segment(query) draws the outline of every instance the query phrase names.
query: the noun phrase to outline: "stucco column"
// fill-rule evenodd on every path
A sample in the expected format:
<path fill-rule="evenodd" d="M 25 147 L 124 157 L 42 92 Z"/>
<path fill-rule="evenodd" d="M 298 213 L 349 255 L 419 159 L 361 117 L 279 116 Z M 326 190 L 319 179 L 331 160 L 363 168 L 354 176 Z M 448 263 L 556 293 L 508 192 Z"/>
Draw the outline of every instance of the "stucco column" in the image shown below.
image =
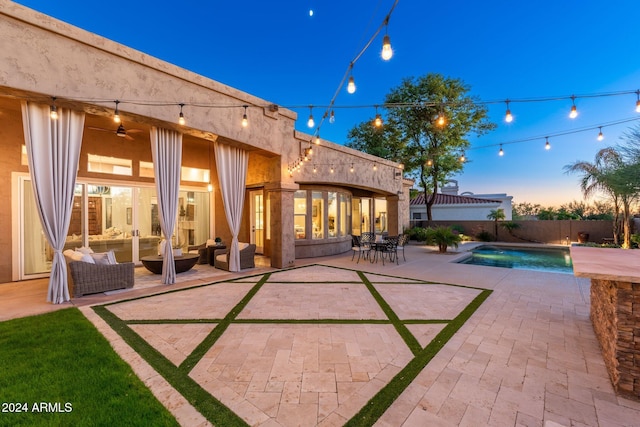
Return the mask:
<path fill-rule="evenodd" d="M 294 192 L 297 190 L 293 188 L 271 187 L 265 187 L 269 199 L 270 209 L 269 214 L 270 218 L 271 236 L 271 266 L 275 268 L 283 268 L 292 267 L 295 263 L 295 247 L 294 224 Z"/>
<path fill-rule="evenodd" d="M 399 210 L 399 196 L 386 196 L 387 206 L 388 215 L 387 213 L 389 236 L 396 236 L 402 233 L 402 226 L 398 216 Z"/>

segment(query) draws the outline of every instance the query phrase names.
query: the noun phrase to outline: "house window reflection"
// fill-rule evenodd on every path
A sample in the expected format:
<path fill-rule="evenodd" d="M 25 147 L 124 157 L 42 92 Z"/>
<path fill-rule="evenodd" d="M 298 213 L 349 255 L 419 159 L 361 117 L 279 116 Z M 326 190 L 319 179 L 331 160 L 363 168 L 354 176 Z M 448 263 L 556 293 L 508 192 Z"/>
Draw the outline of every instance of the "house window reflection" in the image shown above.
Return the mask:
<path fill-rule="evenodd" d="M 306 225 L 307 203 L 307 191 L 303 190 L 299 190 L 294 193 L 294 225 L 295 239 L 306 239 Z"/>

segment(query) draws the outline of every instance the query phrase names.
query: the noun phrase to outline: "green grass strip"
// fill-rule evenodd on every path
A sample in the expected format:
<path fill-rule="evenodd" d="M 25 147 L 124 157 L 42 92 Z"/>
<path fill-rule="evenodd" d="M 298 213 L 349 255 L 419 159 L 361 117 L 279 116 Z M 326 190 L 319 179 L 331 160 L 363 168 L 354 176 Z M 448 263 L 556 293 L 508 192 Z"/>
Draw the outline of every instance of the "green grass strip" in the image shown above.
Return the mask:
<path fill-rule="evenodd" d="M 422 351 L 422 347 L 418 341 L 414 336 L 402 322 L 390 306 L 368 279 L 362 271 L 357 271 L 362 281 L 393 325 L 398 333 L 403 339 L 411 351 L 415 355 Z"/>
<path fill-rule="evenodd" d="M 69 308 L 45 314 L 0 322 L 0 402 L 5 403 L 20 404 L 20 413 L 13 409 L 0 414 L 0 425 L 7 426 L 179 426 L 174 417 L 153 395 L 128 365 L 115 352 L 107 340 L 77 308 Z"/>
<path fill-rule="evenodd" d="M 104 306 L 95 306 L 94 311 L 118 333 L 122 338 L 129 345 L 164 378 L 193 406 L 208 420 L 215 425 L 235 427 L 248 425 L 245 421 L 218 400 L 185 373 L 181 371 L 167 359 L 153 348 L 124 322 L 111 312 Z"/>
<path fill-rule="evenodd" d="M 413 359 L 354 416 L 344 425 L 350 427 L 361 426 L 372 426 L 419 374 L 424 368 L 487 298 L 493 292 L 489 290 L 483 290 L 460 314 L 445 326 L 439 334 L 432 340 L 430 344 Z"/>
<path fill-rule="evenodd" d="M 237 319 L 233 321 L 233 323 L 252 324 L 390 324 L 391 322 L 386 319 Z"/>
<path fill-rule="evenodd" d="M 184 372 L 189 372 L 223 334 L 238 315 L 241 312 L 269 278 L 272 273 L 266 273 L 251 289 L 227 315 L 191 353 L 178 368 Z"/>

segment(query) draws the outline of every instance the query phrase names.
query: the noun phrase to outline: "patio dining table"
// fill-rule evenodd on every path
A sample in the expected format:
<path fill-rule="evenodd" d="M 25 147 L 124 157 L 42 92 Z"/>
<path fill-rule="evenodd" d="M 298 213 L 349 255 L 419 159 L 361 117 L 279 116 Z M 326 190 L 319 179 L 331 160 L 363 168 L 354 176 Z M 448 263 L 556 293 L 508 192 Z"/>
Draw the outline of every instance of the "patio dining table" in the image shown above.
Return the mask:
<path fill-rule="evenodd" d="M 392 257 L 393 255 L 392 246 L 392 242 L 388 240 L 381 240 L 383 241 L 372 242 L 370 243 L 371 251 L 373 251 L 373 256 L 370 255 L 370 263 L 377 263 L 378 257 L 379 253 L 383 264 L 384 265 L 385 254 L 389 254 L 389 258 L 392 263 L 393 261 Z"/>

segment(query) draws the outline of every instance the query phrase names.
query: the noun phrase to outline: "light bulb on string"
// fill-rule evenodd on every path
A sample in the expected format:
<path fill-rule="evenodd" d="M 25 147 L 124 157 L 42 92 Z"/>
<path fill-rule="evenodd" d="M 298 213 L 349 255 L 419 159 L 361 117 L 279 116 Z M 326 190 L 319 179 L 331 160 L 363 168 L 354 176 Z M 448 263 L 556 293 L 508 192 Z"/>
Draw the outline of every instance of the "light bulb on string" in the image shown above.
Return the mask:
<path fill-rule="evenodd" d="M 436 122 L 438 126 L 442 127 L 446 124 L 446 120 L 443 109 L 441 109 Z"/>
<path fill-rule="evenodd" d="M 545 145 L 545 150 L 550 150 L 551 147 L 549 141 L 548 142 L 548 137 L 545 137 L 546 142 Z"/>
<path fill-rule="evenodd" d="M 119 113 L 119 108 L 118 106 L 120 102 L 119 100 L 115 100 L 115 109 L 113 119 L 115 123 L 121 123 L 121 119 Z"/>
<path fill-rule="evenodd" d="M 462 163 L 464 163 L 466 161 L 466 157 L 465 157 L 464 153 L 459 157 L 459 161 Z"/>
<path fill-rule="evenodd" d="M 246 128 L 248 125 L 247 109 L 248 107 L 247 105 L 243 105 L 244 111 L 244 112 L 241 123 L 243 128 Z"/>
<path fill-rule="evenodd" d="M 378 128 L 382 127 L 383 122 L 381 116 L 378 112 L 378 107 L 377 105 L 375 106 L 376 112 L 376 113 L 374 121 L 374 125 L 377 129 Z"/>
<path fill-rule="evenodd" d="M 504 155 L 504 151 L 502 147 L 502 144 L 500 144 L 499 155 L 499 156 L 503 156 Z"/>
<path fill-rule="evenodd" d="M 350 95 L 351 94 L 355 93 L 356 89 L 355 81 L 353 75 L 350 75 L 349 80 L 348 78 L 347 91 Z M 351 67 L 352 69 L 352 64 Z"/>
<path fill-rule="evenodd" d="M 320 138 L 319 134 L 318 134 L 315 139 L 315 144 L 318 145 L 320 144 Z"/>
<path fill-rule="evenodd" d="M 376 171 L 377 171 L 377 162 L 374 162 L 373 166 L 373 170 Z"/>
<path fill-rule="evenodd" d="M 184 105 L 182 102 L 180 105 L 179 103 L 180 109 L 179 117 L 178 119 L 178 123 L 181 125 L 185 125 L 186 121 L 182 110 Z"/>
<path fill-rule="evenodd" d="M 602 127 L 599 127 L 599 132 L 597 138 L 598 141 L 602 141 L 604 138 L 604 136 L 602 132 Z"/>
<path fill-rule="evenodd" d="M 329 121 L 331 124 L 335 123 L 335 114 L 333 110 L 330 112 L 330 116 Z"/>
<path fill-rule="evenodd" d="M 513 121 L 513 116 L 509 108 L 509 100 L 506 100 L 506 109 L 505 118 L 505 122 L 510 123 Z"/>
<path fill-rule="evenodd" d="M 312 112 L 313 106 L 310 105 L 309 107 L 310 111 L 309 119 L 308 120 L 307 125 L 309 128 L 313 128 L 315 125 L 315 124 Z"/>
<path fill-rule="evenodd" d="M 55 106 L 56 97 L 52 97 L 52 104 L 50 107 L 50 118 L 54 120 L 57 120 L 58 118 L 58 114 L 56 104 Z"/>
<path fill-rule="evenodd" d="M 578 115 L 577 108 L 575 104 L 575 97 L 573 94 L 571 97 L 572 101 L 572 105 L 569 116 L 571 119 L 575 119 Z"/>
<path fill-rule="evenodd" d="M 354 171 L 354 166 L 352 162 L 350 169 L 350 172 L 353 173 Z"/>
<path fill-rule="evenodd" d="M 317 168 L 315 164 L 313 166 L 313 173 L 316 173 L 317 172 Z"/>
<path fill-rule="evenodd" d="M 635 111 L 639 113 L 640 113 L 640 90 L 638 90 L 637 92 L 636 90 L 637 98 L 637 99 Z"/>
<path fill-rule="evenodd" d="M 385 34 L 383 38 L 383 42 L 382 47 L 381 56 L 383 60 L 387 61 L 391 59 L 393 55 L 393 52 L 388 34 Z"/>
<path fill-rule="evenodd" d="M 433 161 L 432 159 L 428 159 L 426 162 L 426 166 L 431 167 L 433 165 Z"/>
<path fill-rule="evenodd" d="M 330 168 L 330 173 L 333 174 L 334 172 L 334 168 L 332 164 Z"/>

